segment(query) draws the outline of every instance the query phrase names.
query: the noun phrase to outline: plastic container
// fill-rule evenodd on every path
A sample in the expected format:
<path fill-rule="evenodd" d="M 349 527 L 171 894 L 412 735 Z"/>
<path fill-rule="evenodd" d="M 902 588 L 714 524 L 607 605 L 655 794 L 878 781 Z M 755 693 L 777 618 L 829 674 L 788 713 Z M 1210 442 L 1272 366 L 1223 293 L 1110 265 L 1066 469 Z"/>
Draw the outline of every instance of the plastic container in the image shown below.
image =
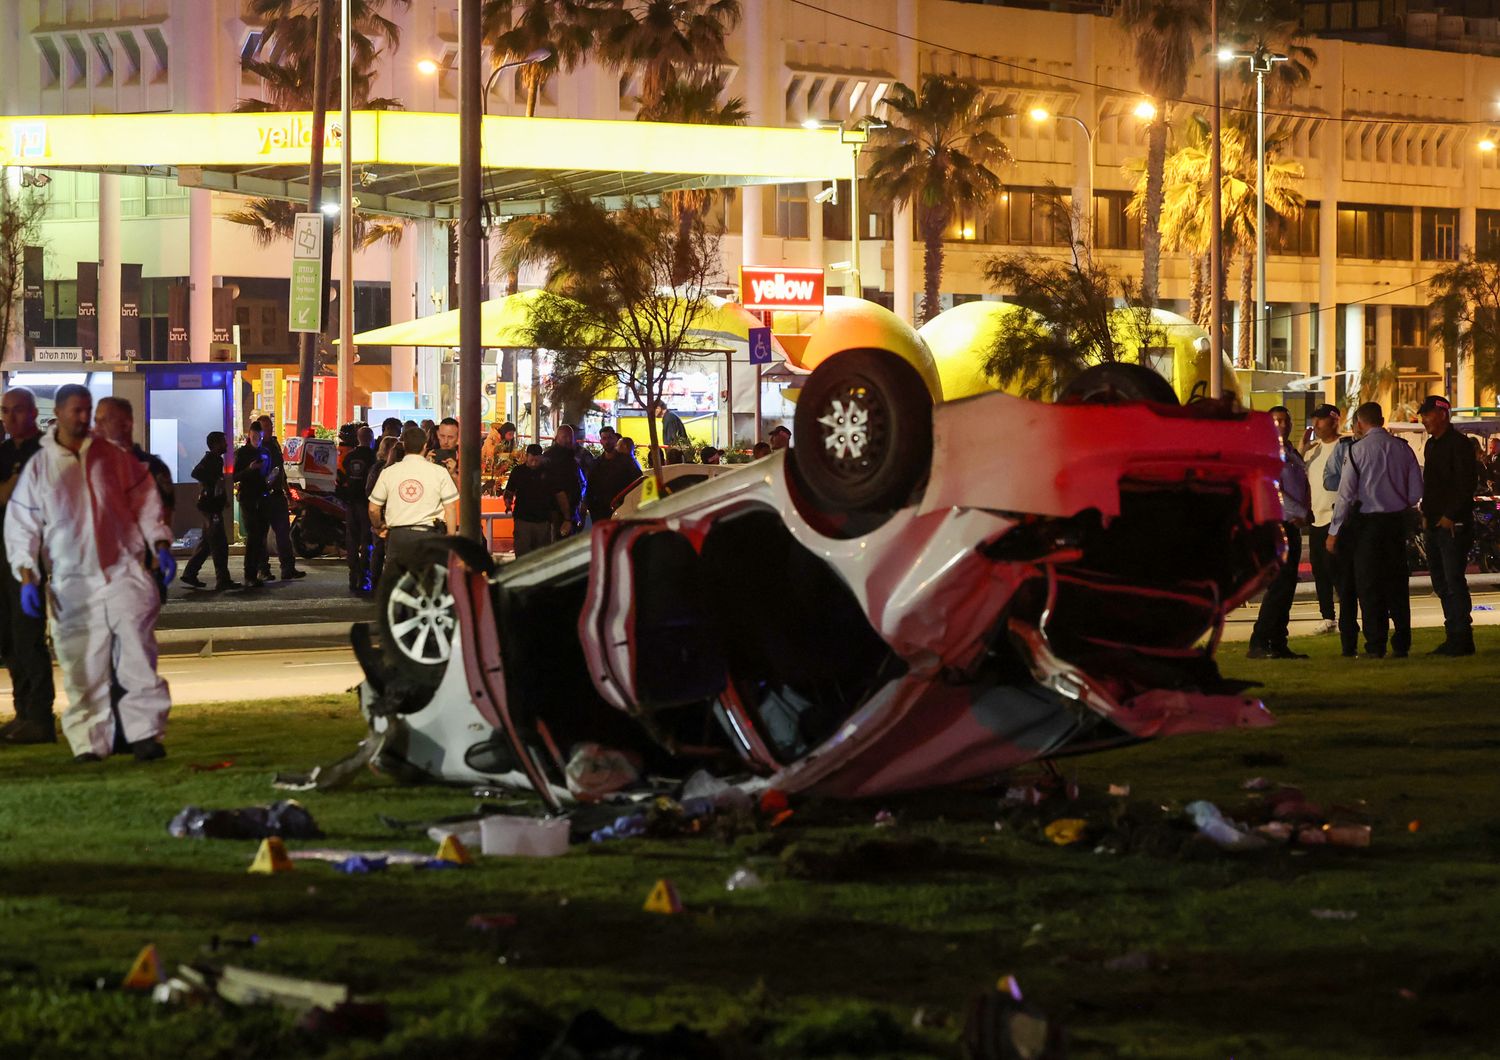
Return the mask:
<path fill-rule="evenodd" d="M 566 854 L 569 842 L 570 824 L 566 818 L 543 819 L 505 815 L 494 815 L 481 820 L 481 851 L 484 856 L 553 857 Z"/>

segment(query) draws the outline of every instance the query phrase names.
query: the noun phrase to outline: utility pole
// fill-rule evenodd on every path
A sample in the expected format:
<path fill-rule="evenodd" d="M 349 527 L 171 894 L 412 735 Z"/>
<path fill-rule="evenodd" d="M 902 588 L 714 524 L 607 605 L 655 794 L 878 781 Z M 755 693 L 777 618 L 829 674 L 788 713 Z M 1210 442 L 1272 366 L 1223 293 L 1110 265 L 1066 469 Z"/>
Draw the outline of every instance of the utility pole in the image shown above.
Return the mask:
<path fill-rule="evenodd" d="M 322 191 L 324 164 L 324 143 L 327 114 L 327 98 L 336 0 L 319 0 L 314 80 L 314 100 L 312 138 L 310 148 L 308 211 L 322 215 Z M 312 425 L 313 390 L 315 383 L 319 335 L 307 333 L 301 335 L 296 431 L 300 433 Z M 320 314 L 326 311 L 326 276 L 324 301 L 320 307 Z"/>
<path fill-rule="evenodd" d="M 460 150 L 459 169 L 460 219 L 458 239 L 459 270 L 459 419 L 461 427 L 459 458 L 460 534 L 476 540 L 480 537 L 480 452 L 481 300 L 482 264 L 481 190 L 483 95 L 486 80 L 481 69 L 481 0 L 460 0 L 459 51 L 460 111 Z"/>
<path fill-rule="evenodd" d="M 341 0 L 341 179 L 339 215 L 340 223 L 341 280 L 339 302 L 340 313 L 336 424 L 343 424 L 351 412 L 352 377 L 355 351 L 353 346 L 355 289 L 354 276 L 354 225 L 352 156 L 351 57 L 351 0 Z"/>
<path fill-rule="evenodd" d="M 1223 266 L 1222 241 L 1223 218 L 1222 211 L 1221 68 L 1219 41 L 1218 0 L 1211 0 L 1210 9 L 1212 44 L 1209 55 L 1212 71 L 1211 137 L 1210 159 L 1211 233 L 1210 264 L 1211 275 L 1210 292 L 1211 296 L 1210 371 L 1209 392 L 1211 397 L 1217 398 L 1223 395 L 1222 347 Z"/>

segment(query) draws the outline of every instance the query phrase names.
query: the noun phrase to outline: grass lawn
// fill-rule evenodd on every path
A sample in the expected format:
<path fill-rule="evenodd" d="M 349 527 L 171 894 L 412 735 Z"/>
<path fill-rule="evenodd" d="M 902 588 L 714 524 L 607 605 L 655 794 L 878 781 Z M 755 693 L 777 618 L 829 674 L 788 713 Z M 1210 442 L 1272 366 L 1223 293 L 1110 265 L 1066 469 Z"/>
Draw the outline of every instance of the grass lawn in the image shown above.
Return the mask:
<path fill-rule="evenodd" d="M 1222 663 L 1229 674 L 1260 681 L 1281 725 L 1265 731 L 1185 737 L 1063 764 L 1086 788 L 1129 783 L 1133 798 L 1171 805 L 1202 797 L 1233 806 L 1252 775 L 1300 786 L 1315 803 L 1363 805 L 1375 826 L 1371 848 L 1192 857 L 1094 853 L 1091 844 L 1059 849 L 996 828 L 995 794 L 954 793 L 860 805 L 812 805 L 774 834 L 616 842 L 548 861 L 488 859 L 472 870 L 345 876 L 313 863 L 276 877 L 246 875 L 255 843 L 170 839 L 164 825 L 181 806 L 235 807 L 272 801 L 271 773 L 331 759 L 351 749 L 363 730 L 349 697 L 181 708 L 173 717 L 166 762 L 74 767 L 59 748 L 0 751 L 0 1057 L 529 1057 L 571 1014 L 593 1005 L 625 1026 L 662 1030 L 679 1021 L 712 1032 L 728 1056 L 955 1056 L 966 1001 L 1012 972 L 1035 1004 L 1069 1029 L 1071 1056 L 1171 1057 L 1500 1056 L 1500 702 L 1500 630 L 1479 629 L 1476 659 L 1344 662 L 1332 637 L 1298 644 L 1310 661 L 1251 663 L 1231 644 Z M 197 958 L 212 935 L 266 939 L 231 962 L 345 983 L 389 1003 L 393 1029 L 383 1040 L 310 1039 L 281 1011 L 168 1008 L 114 988 L 143 944 L 156 943 L 168 968 Z M 316 845 L 433 847 L 425 838 L 394 837 L 375 817 L 423 818 L 470 810 L 467 791 L 397 787 L 370 777 L 343 791 L 303 798 L 330 838 Z M 886 856 L 838 880 L 795 879 L 786 868 L 876 837 L 891 843 Z M 675 881 L 689 912 L 676 918 L 643 914 L 640 904 L 659 876 Z M 519 927 L 497 937 L 465 930 L 471 913 L 515 913 Z M 725 878 L 748 862 L 769 882 L 765 889 L 725 893 Z M 1109 971 L 1104 963 L 1143 951 L 1149 967 Z M 870 822 L 882 807 L 898 813 L 898 827 L 876 832 Z M 1352 910 L 1354 920 L 1316 920 L 1310 909 Z M 233 768 L 198 774 L 187 766 L 228 759 Z M 1433 646 L 1437 633 L 1419 630 L 1416 651 Z"/>

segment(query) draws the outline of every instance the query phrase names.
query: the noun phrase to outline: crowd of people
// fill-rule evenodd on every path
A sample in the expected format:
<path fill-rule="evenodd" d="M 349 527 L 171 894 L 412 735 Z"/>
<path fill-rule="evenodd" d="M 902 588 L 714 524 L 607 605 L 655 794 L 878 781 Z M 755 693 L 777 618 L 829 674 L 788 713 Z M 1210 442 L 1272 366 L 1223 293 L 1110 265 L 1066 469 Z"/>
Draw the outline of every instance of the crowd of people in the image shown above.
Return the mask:
<path fill-rule="evenodd" d="M 1306 529 L 1321 619 L 1318 633 L 1339 632 L 1344 658 L 1405 658 L 1412 644 L 1406 541 L 1409 519 L 1421 519 L 1432 587 L 1443 607 L 1445 639 L 1431 654 L 1462 656 L 1475 653 L 1466 569 L 1473 538 L 1474 497 L 1482 487 L 1485 461 L 1479 446 L 1452 426 L 1450 401 L 1434 394 L 1417 411 L 1427 435 L 1420 464 L 1412 446 L 1385 429 L 1384 411 L 1377 402 L 1362 403 L 1353 411 L 1350 435 L 1341 435 L 1339 408 L 1326 403 L 1312 411 L 1313 442 L 1302 453 L 1291 442 L 1292 414 L 1282 405 L 1270 411 L 1282 439 L 1284 470 L 1281 481 L 1287 545 L 1286 560 L 1265 592 L 1250 642 L 1249 658 L 1306 659 L 1288 646 L 1288 626 Z"/>

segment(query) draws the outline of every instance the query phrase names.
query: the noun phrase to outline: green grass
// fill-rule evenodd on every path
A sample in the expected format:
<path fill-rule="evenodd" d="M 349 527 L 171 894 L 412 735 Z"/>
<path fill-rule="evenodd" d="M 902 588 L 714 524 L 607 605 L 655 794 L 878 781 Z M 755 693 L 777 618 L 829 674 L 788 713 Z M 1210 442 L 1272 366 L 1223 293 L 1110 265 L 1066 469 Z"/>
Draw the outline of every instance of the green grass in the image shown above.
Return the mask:
<path fill-rule="evenodd" d="M 1375 824 L 1372 848 L 1244 857 L 1116 855 L 1039 845 L 1010 829 L 997 833 L 994 795 L 963 793 L 804 808 L 783 830 L 725 841 L 709 836 L 576 848 L 560 861 L 487 860 L 473 870 L 347 877 L 315 864 L 273 878 L 245 875 L 255 843 L 169 839 L 164 824 L 184 804 L 230 807 L 271 801 L 270 774 L 342 755 L 362 732 L 352 703 L 345 697 L 178 709 L 165 763 L 75 767 L 55 748 L 0 751 L 0 1057 L 490 1057 L 534 1055 L 565 1018 L 591 1005 L 630 1027 L 664 1029 L 679 1021 L 711 1032 L 731 1056 L 955 1056 L 967 1000 L 1013 972 L 1033 1002 L 1069 1028 L 1073 1056 L 1165 1057 L 1500 1056 L 1500 815 L 1496 769 L 1500 747 L 1500 631 L 1481 630 L 1475 659 L 1343 662 L 1331 638 L 1302 643 L 1308 662 L 1249 663 L 1233 644 L 1222 661 L 1228 674 L 1260 681 L 1281 725 L 1264 731 L 1183 737 L 1063 764 L 1087 788 L 1128 782 L 1133 798 L 1173 806 L 1197 797 L 1235 805 L 1250 775 L 1298 785 L 1317 803 L 1359 805 Z M 231 961 L 349 984 L 390 1004 L 394 1030 L 381 1041 L 312 1040 L 279 1011 L 165 1007 L 113 988 L 143 944 L 155 942 L 169 968 L 198 957 L 209 937 L 258 933 L 266 944 Z M 419 818 L 469 810 L 466 791 L 397 787 L 370 777 L 345 791 L 304 797 L 333 845 L 431 847 L 425 838 L 393 838 L 374 815 Z M 894 844 L 836 883 L 789 878 L 785 865 L 835 861 L 852 842 L 879 837 Z M 673 878 L 690 912 L 678 918 L 647 915 L 639 907 L 658 876 Z M 466 931 L 464 921 L 476 912 L 514 912 L 520 927 L 499 939 Z M 725 893 L 723 880 L 748 861 L 769 881 L 761 891 Z M 1149 971 L 1107 971 L 1103 962 L 1140 950 L 1151 955 Z M 882 806 L 899 811 L 900 826 L 876 833 L 869 822 Z M 1316 920 L 1311 908 L 1355 910 L 1354 921 Z M 194 774 L 187 764 L 226 759 L 233 769 Z M 1418 632 L 1418 653 L 1436 636 Z"/>

